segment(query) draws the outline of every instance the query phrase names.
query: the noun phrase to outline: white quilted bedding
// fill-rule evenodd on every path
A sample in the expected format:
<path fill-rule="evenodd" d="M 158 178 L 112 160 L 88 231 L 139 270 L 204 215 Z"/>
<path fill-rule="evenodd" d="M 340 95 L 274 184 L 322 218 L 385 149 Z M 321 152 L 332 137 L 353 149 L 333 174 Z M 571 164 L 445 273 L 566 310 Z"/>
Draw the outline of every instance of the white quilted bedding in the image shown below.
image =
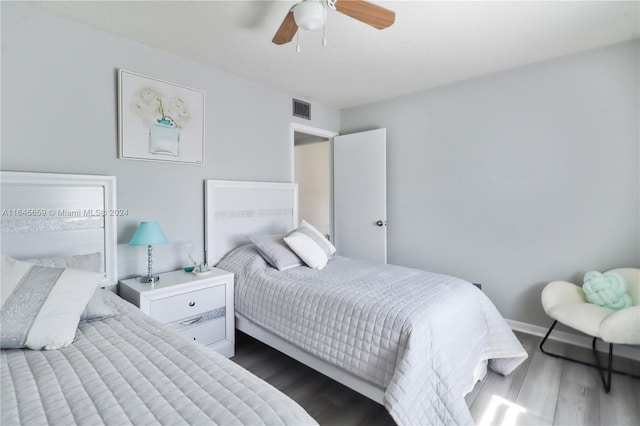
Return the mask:
<path fill-rule="evenodd" d="M 322 271 L 300 266 L 283 272 L 269 267 L 252 245 L 237 248 L 217 265 L 235 273 L 235 308 L 239 314 L 316 356 L 386 389 L 384 400 L 385 406 L 397 423 L 409 425 L 430 424 L 472 424 L 473 420 L 464 400 L 464 394 L 473 387 L 473 368 L 482 360 L 489 360 L 489 366 L 498 373 L 508 374 L 527 358 L 527 353 L 489 299 L 470 283 L 456 278 L 398 266 L 374 264 L 335 256 Z"/>
<path fill-rule="evenodd" d="M 1 351 L 1 425 L 115 425 L 144 424 L 189 425 L 287 424 L 296 425 L 317 424 L 299 405 L 278 390 L 222 356 L 167 329 L 113 294 L 113 299 L 121 314 L 117 317 L 80 324 L 77 341 L 68 347 L 52 351 L 39 351 L 8 349 Z"/>

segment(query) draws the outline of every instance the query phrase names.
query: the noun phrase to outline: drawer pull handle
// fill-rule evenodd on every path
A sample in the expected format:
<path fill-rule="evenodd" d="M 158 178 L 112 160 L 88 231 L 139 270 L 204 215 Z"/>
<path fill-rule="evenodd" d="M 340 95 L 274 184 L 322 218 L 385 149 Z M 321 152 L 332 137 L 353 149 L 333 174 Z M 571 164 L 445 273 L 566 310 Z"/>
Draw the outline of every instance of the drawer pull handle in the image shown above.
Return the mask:
<path fill-rule="evenodd" d="M 191 307 L 195 306 L 195 301 L 191 301 L 189 304 L 190 308 Z"/>
<path fill-rule="evenodd" d="M 179 324 L 184 325 L 191 325 L 196 323 L 202 320 L 204 318 L 201 316 L 199 316 L 192 319 L 184 321 Z"/>

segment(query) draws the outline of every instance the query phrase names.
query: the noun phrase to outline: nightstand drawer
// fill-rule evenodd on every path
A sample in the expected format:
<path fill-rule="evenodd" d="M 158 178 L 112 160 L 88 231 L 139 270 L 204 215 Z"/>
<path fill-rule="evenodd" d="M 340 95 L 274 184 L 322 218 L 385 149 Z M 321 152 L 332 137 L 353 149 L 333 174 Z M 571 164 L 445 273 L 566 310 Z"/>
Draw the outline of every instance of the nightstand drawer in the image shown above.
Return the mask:
<path fill-rule="evenodd" d="M 161 322 L 166 323 L 185 318 L 204 312 L 213 310 L 216 308 L 225 306 L 225 285 L 220 285 L 204 289 L 155 300 L 151 301 L 150 306 L 150 315 Z"/>
<path fill-rule="evenodd" d="M 159 280 L 151 286 L 134 278 L 119 281 L 118 289 L 120 296 L 139 307 L 141 311 L 166 325 L 170 329 L 227 357 L 234 357 L 235 329 L 234 306 L 234 275 L 227 271 L 212 267 L 209 274 L 197 275 L 178 270 L 159 274 Z"/>
<path fill-rule="evenodd" d="M 205 345 L 209 345 L 217 342 L 225 338 L 225 317 L 221 317 L 216 319 L 208 321 L 196 326 L 180 331 L 181 334 L 194 341 L 196 341 Z"/>

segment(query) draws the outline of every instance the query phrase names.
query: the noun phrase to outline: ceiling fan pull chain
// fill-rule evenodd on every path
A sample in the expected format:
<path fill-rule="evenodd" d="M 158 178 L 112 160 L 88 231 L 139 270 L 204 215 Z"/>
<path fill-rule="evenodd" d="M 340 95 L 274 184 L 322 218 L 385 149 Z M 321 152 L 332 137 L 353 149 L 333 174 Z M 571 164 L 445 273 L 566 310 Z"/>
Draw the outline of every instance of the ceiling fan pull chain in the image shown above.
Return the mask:
<path fill-rule="evenodd" d="M 299 30 L 296 34 L 296 52 L 299 53 L 300 53 L 301 49 L 300 48 L 299 36 L 300 32 Z"/>

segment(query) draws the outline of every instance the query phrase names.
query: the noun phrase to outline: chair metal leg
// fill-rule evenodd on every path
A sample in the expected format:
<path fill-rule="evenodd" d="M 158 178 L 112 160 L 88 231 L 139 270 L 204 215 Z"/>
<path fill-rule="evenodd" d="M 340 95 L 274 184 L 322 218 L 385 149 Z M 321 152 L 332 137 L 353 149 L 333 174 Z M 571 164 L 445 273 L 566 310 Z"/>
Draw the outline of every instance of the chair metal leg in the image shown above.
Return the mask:
<path fill-rule="evenodd" d="M 555 355 L 551 353 L 546 352 L 543 348 L 544 343 L 545 343 L 555 326 L 556 326 L 558 322 L 557 320 L 553 322 L 553 323 L 544 337 L 539 346 L 540 350 L 544 353 L 551 356 L 558 357 L 559 357 L 559 355 Z"/>
<path fill-rule="evenodd" d="M 608 363 L 607 367 L 603 368 L 600 363 L 599 357 L 596 350 L 596 342 L 597 338 L 593 338 L 592 346 L 593 354 L 595 358 L 596 364 L 593 364 L 546 351 L 543 346 L 559 321 L 555 320 L 539 345 L 541 352 L 547 355 L 558 358 L 577 363 L 594 368 L 598 369 L 606 392 L 608 393 L 611 389 L 612 377 L 612 373 L 627 375 L 640 380 L 640 376 L 632 374 L 633 373 L 619 371 L 612 368 L 613 358 L 613 344 L 609 343 Z M 606 370 L 607 374 L 607 379 L 605 379 L 604 371 Z"/>
<path fill-rule="evenodd" d="M 606 380 L 603 372 L 604 368 L 602 368 L 599 359 L 596 348 L 596 339 L 594 336 L 592 344 L 593 354 L 604 386 L 607 393 L 609 393 L 611 386 L 612 364 L 612 360 L 613 344 L 609 344 L 608 366 L 607 370 L 608 376 L 608 380 Z"/>

